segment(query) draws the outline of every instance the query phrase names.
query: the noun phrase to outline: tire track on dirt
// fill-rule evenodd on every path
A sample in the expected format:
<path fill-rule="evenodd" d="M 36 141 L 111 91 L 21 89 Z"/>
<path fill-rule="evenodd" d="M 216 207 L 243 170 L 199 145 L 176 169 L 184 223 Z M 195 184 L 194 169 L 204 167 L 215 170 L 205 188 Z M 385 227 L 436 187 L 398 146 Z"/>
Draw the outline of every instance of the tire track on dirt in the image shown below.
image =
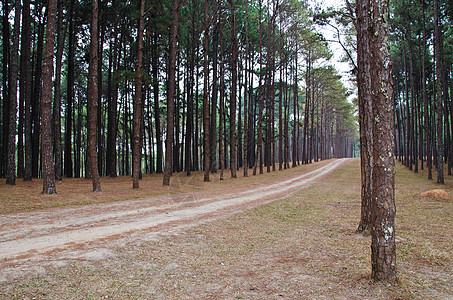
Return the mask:
<path fill-rule="evenodd" d="M 61 208 L 49 211 L 15 214 L 0 216 L 0 270 L 22 262 L 20 261 L 35 259 L 48 252 L 59 252 L 63 249 L 72 249 L 89 244 L 89 248 L 96 248 L 96 241 L 119 238 L 134 239 L 140 231 L 165 232 L 165 228 L 184 225 L 193 226 L 214 218 L 223 217 L 253 207 L 282 198 L 290 193 L 309 186 L 318 181 L 321 177 L 337 168 L 345 160 L 335 160 L 315 170 L 281 182 L 255 188 L 242 192 L 234 192 L 227 194 L 198 199 L 193 195 L 187 194 L 184 198 L 193 199 L 169 204 L 163 204 L 155 199 L 138 200 L 82 206 L 71 208 Z"/>

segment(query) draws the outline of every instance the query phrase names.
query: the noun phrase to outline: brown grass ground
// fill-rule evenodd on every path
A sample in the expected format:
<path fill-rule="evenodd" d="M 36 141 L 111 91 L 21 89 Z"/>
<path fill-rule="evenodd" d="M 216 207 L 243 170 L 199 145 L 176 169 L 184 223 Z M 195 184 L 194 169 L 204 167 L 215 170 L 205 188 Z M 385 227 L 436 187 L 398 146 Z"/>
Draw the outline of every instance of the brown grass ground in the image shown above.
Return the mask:
<path fill-rule="evenodd" d="M 425 174 L 415 174 L 398 165 L 396 177 L 397 217 L 396 221 L 398 273 L 399 281 L 395 286 L 370 282 L 370 237 L 354 233 L 360 216 L 360 173 L 358 160 L 351 160 L 315 186 L 300 191 L 286 199 L 246 211 L 231 218 L 212 222 L 150 242 L 119 248 L 102 260 L 77 262 L 61 267 L 49 268 L 45 274 L 0 284 L 0 298 L 13 299 L 238 299 L 453 299 L 453 202 L 421 197 L 420 193 L 441 187 L 432 181 L 426 180 Z M 249 179 L 240 178 L 210 185 L 194 179 L 196 184 L 170 188 L 156 193 L 180 192 L 196 189 L 232 188 L 236 184 L 247 184 Z M 275 172 L 267 175 L 252 177 L 250 181 L 271 180 L 283 173 Z M 87 186 L 86 199 L 69 201 L 66 206 L 90 201 L 91 195 Z M 452 195 L 453 189 L 453 178 L 447 178 L 447 185 L 440 186 Z M 124 193 L 131 194 L 131 181 L 124 179 Z M 65 197 L 62 183 L 59 199 Z M 19 206 L 26 211 L 28 200 Z M 301 167 L 286 172 L 301 172 Z M 132 194 L 137 198 L 147 195 Z M 108 190 L 104 179 L 104 191 Z"/>
<path fill-rule="evenodd" d="M 203 192 L 208 194 L 213 191 L 226 191 L 237 188 L 239 179 L 241 185 L 253 186 L 259 183 L 276 181 L 282 176 L 289 177 L 299 174 L 302 169 L 307 172 L 326 164 L 327 160 L 309 165 L 304 165 L 300 168 L 289 169 L 279 172 L 265 173 L 259 176 L 252 176 L 252 169 L 249 170 L 249 177 L 242 178 L 243 169 L 238 171 L 238 180 L 230 179 L 230 169 L 224 171 L 224 181 L 219 180 L 219 173 L 210 175 L 210 182 L 203 182 L 204 172 L 200 171 L 194 172 L 188 177 L 185 172 L 174 173 L 171 179 L 170 186 L 162 186 L 163 174 L 145 174 L 140 182 L 140 189 L 136 190 L 132 189 L 132 176 L 119 176 L 115 178 L 105 177 L 101 178 L 102 193 L 92 193 L 92 180 L 81 178 L 75 179 L 64 178 L 62 182 L 56 182 L 57 195 L 42 195 L 42 179 L 35 179 L 26 182 L 18 178 L 15 186 L 4 185 L 4 179 L 0 186 L 0 214 L 14 213 L 68 206 L 85 205 L 90 204 L 147 198 L 161 195 L 176 194 L 192 192 Z"/>

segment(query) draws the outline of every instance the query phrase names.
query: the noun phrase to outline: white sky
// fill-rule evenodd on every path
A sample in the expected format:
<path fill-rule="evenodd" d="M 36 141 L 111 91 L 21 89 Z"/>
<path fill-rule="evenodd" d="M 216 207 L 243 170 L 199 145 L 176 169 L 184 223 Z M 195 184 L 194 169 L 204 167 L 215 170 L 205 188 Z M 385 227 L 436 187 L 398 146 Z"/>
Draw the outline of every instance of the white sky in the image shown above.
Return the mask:
<path fill-rule="evenodd" d="M 351 74 L 348 72 L 351 70 L 351 66 L 345 62 L 341 62 L 341 58 L 344 57 L 345 53 L 341 46 L 336 42 L 329 42 L 329 45 L 333 53 L 333 63 L 335 67 L 342 76 L 342 81 L 348 89 L 353 89 L 353 85 L 350 81 Z M 312 7 L 319 6 L 323 8 L 332 7 L 336 8 L 340 8 L 345 6 L 345 0 L 310 0 Z M 331 27 L 327 26 L 322 27 L 318 25 L 318 30 L 325 36 L 327 40 L 337 40 L 336 33 Z"/>

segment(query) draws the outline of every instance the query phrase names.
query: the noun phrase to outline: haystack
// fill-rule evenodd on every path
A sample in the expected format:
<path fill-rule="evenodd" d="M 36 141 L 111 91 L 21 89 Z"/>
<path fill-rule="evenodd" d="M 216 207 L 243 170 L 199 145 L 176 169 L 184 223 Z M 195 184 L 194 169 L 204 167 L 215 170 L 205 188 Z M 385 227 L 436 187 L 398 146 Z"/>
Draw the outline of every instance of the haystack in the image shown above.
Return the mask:
<path fill-rule="evenodd" d="M 433 190 L 427 191 L 420 194 L 420 196 L 424 197 L 428 197 L 433 198 L 439 200 L 452 200 L 453 198 L 449 193 L 444 190 L 440 189 L 435 189 Z"/>

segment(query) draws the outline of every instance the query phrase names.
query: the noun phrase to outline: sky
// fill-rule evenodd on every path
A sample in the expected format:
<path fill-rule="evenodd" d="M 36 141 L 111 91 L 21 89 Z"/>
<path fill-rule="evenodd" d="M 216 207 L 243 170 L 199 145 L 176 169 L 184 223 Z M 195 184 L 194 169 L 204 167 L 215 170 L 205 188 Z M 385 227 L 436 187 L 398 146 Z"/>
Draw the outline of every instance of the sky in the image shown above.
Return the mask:
<path fill-rule="evenodd" d="M 336 42 L 329 42 L 329 46 L 333 53 L 333 63 L 338 72 L 342 77 L 342 81 L 345 86 L 350 89 L 354 89 L 353 85 L 350 80 L 351 76 L 350 72 L 351 68 L 349 64 L 345 62 L 340 62 L 345 53 L 341 46 Z M 323 8 L 331 7 L 338 8 L 345 6 L 345 0 L 311 0 L 311 7 L 319 6 Z M 327 26 L 318 26 L 318 31 L 324 35 L 327 40 L 337 40 L 336 33 L 331 27 Z"/>

